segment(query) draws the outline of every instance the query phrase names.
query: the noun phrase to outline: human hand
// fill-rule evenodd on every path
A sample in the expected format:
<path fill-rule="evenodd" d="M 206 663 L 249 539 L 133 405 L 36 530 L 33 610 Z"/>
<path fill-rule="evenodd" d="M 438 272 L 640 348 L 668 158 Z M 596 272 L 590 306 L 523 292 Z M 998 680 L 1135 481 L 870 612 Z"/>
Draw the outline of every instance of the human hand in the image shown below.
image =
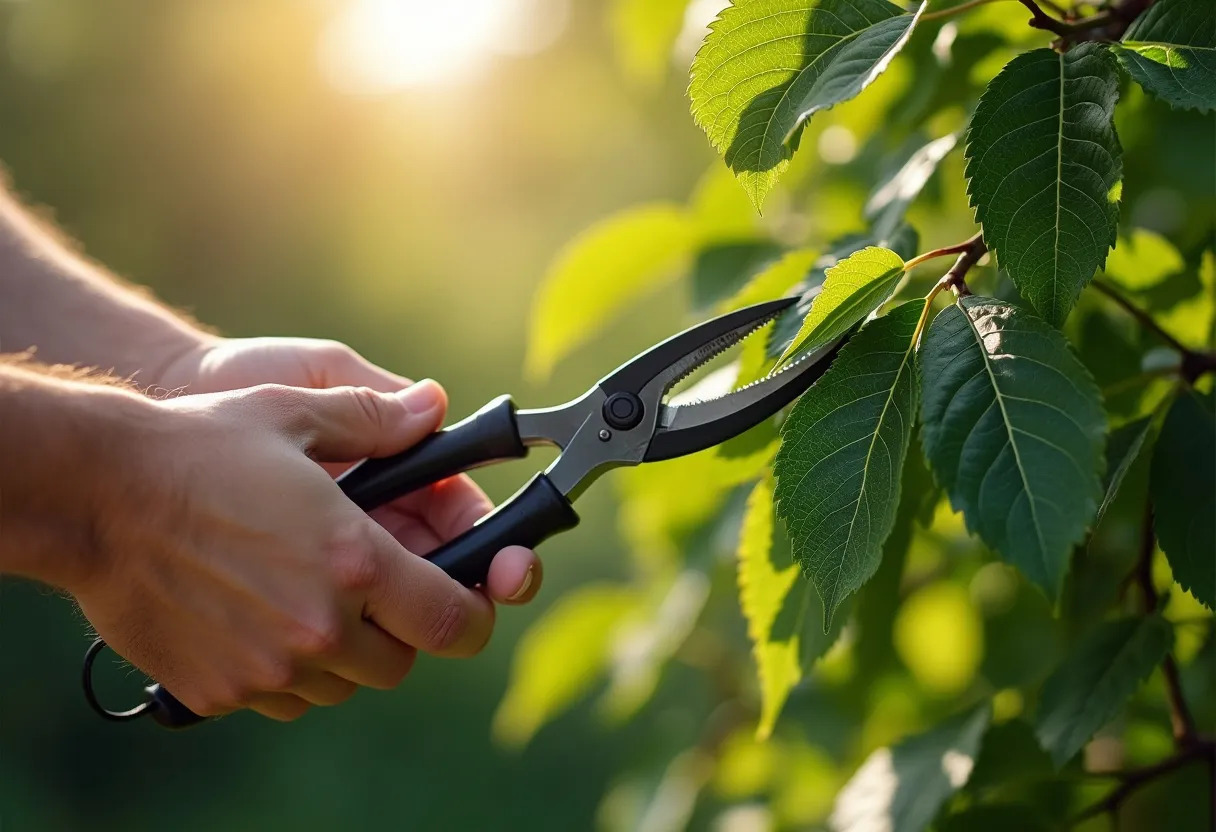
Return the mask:
<path fill-rule="evenodd" d="M 201 336 L 196 348 L 172 362 L 156 381 L 159 388 L 194 394 L 236 390 L 266 383 L 318 389 L 340 386 L 361 386 L 385 393 L 400 390 L 413 382 L 373 364 L 346 345 L 330 340 L 279 337 L 229 338 Z M 406 496 L 373 511 L 371 515 L 409 551 L 425 555 L 457 533 L 462 532 L 493 508 L 489 498 L 466 476 L 459 476 Z M 534 553 L 519 546 L 503 551 L 494 562 L 495 581 L 487 588 L 493 600 L 513 605 L 529 601 L 539 589 L 543 570 Z M 333 476 L 349 467 L 350 461 L 323 464 Z M 450 530 L 446 536 L 438 530 Z"/>
<path fill-rule="evenodd" d="M 347 699 L 358 686 L 395 687 L 410 669 L 417 649 L 440 655 L 468 657 L 488 641 L 494 621 L 493 603 L 483 593 L 463 587 L 425 559 L 415 556 L 349 501 L 314 461 L 341 461 L 397 453 L 429 435 L 443 420 L 445 401 L 441 388 L 429 380 L 390 395 L 348 386 L 317 392 L 278 386 L 156 401 L 124 396 L 121 415 L 105 418 L 96 440 L 116 461 L 111 485 L 95 500 L 92 564 L 69 589 L 100 635 L 128 660 L 155 678 L 196 714 L 213 715 L 247 707 L 276 719 L 296 719 L 312 704 L 331 705 Z M 456 535 L 469 521 L 469 497 L 448 499 L 441 490 L 422 496 L 422 505 L 444 501 L 449 511 L 428 514 L 427 534 L 440 541 Z M 499 597 L 520 590 L 504 556 L 527 551 L 514 548 L 499 553 L 487 578 L 488 595 Z"/>

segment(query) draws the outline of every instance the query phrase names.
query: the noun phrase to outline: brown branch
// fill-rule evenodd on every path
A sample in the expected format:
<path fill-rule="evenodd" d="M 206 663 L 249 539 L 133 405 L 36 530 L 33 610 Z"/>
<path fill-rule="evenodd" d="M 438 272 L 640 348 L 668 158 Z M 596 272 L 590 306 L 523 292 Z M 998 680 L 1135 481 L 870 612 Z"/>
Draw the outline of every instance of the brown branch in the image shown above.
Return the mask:
<path fill-rule="evenodd" d="M 1196 723 L 1183 694 L 1177 665 L 1172 655 L 1168 653 L 1162 663 L 1162 668 L 1175 743 L 1181 750 L 1197 742 Z M 1147 616 L 1156 612 L 1159 600 L 1152 576 L 1152 558 L 1155 548 L 1154 521 L 1151 502 L 1146 501 L 1141 533 L 1140 551 L 1135 569 L 1135 577 L 1141 591 L 1142 609 Z"/>
<path fill-rule="evenodd" d="M 1146 312 L 1138 307 L 1112 285 L 1101 279 L 1096 278 L 1090 282 L 1093 287 L 1111 299 L 1133 317 L 1145 328 L 1176 350 L 1184 356 L 1193 352 L 1165 330 Z"/>
<path fill-rule="evenodd" d="M 949 287 L 957 296 L 971 295 L 970 290 L 965 281 L 966 276 L 970 269 L 989 251 L 980 233 L 968 240 L 955 262 L 943 277 L 939 284 Z"/>
<path fill-rule="evenodd" d="M 1074 826 L 1084 821 L 1105 813 L 1116 813 L 1125 800 L 1141 787 L 1194 761 L 1205 760 L 1209 767 L 1216 765 L 1216 741 L 1195 741 L 1172 756 L 1154 765 L 1121 773 L 1118 775 L 1121 781 L 1120 785 L 1104 798 L 1083 810 L 1071 819 L 1070 825 Z"/>
<path fill-rule="evenodd" d="M 905 264 L 905 271 L 909 271 L 927 261 L 933 259 L 970 250 L 977 245 L 982 245 L 982 231 L 962 242 L 929 251 L 913 258 Z"/>

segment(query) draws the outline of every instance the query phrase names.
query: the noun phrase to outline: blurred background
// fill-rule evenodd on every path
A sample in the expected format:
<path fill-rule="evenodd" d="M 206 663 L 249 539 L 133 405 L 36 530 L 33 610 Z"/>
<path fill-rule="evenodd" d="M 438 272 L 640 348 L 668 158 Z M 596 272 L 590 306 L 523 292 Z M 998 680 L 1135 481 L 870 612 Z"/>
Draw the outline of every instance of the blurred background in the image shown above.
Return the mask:
<path fill-rule="evenodd" d="M 601 4 L 560 0 L 467 0 L 429 4 L 370 0 L 0 0 L 0 157 L 19 196 L 48 213 L 93 258 L 228 335 L 288 334 L 342 339 L 376 362 L 415 378 L 433 376 L 448 387 L 454 416 L 510 391 L 523 406 L 556 404 L 674 324 L 659 311 L 607 347 L 569 361 L 546 388 L 521 379 L 527 317 L 535 286 L 560 244 L 596 217 L 637 199 L 685 194 L 713 154 L 687 114 L 680 83 L 637 96 L 615 64 Z M 631 733 L 603 733 L 578 711 L 521 752 L 504 752 L 490 743 L 491 716 L 505 688 L 512 647 L 528 621 L 578 581 L 621 573 L 623 554 L 614 532 L 611 487 L 580 500 L 583 527 L 546 547 L 546 591 L 532 608 L 505 610 L 491 646 L 476 662 L 420 661 L 407 685 L 390 694 L 363 692 L 346 707 L 315 713 L 288 729 L 245 714 L 171 739 L 145 725 L 115 726 L 97 721 L 80 696 L 78 674 L 87 629 L 69 601 L 21 581 L 0 580 L 0 827 L 6 830 L 96 828 L 356 828 L 384 822 L 411 829 L 586 828 Z M 544 457 L 477 476 L 494 498 L 507 497 Z M 109 697 L 137 696 L 140 680 L 115 673 Z"/>
<path fill-rule="evenodd" d="M 667 284 L 562 361 L 547 382 L 522 375 L 533 294 L 565 242 L 596 220 L 634 203 L 697 197 L 754 234 L 756 217 L 687 112 L 686 69 L 718 0 L 23 0 L 0 0 L 0 158 L 18 195 L 53 218 L 91 257 L 228 335 L 299 335 L 340 339 L 398 373 L 442 380 L 458 416 L 507 391 L 523 406 L 554 405 L 698 312 L 688 286 Z M 752 741 L 753 713 L 713 740 L 714 770 L 678 752 L 699 743 L 719 700 L 755 701 L 746 632 L 734 596 L 733 549 L 744 493 L 706 480 L 697 460 L 641 479 L 620 471 L 579 500 L 582 527 L 545 545 L 546 589 L 530 608 L 503 610 L 492 645 L 474 662 L 423 660 L 395 693 L 368 692 L 285 727 L 245 713 L 171 738 L 149 724 L 118 726 L 98 721 L 79 694 L 79 669 L 88 629 L 69 601 L 28 583 L 0 579 L 0 830 L 287 828 L 527 829 L 666 828 L 691 815 L 693 828 L 766 829 L 770 810 L 787 829 L 822 822 L 839 788 L 870 750 L 932 724 L 977 696 L 995 694 L 1002 743 L 972 780 L 1001 781 L 1003 760 L 1039 765 L 1018 689 L 1044 678 L 1086 610 L 1062 624 L 1039 593 L 972 543 L 947 505 L 912 506 L 934 526 L 904 533 L 907 560 L 890 557 L 872 585 L 905 604 L 858 602 L 882 636 L 833 650 L 791 700 L 777 737 L 766 746 Z M 931 65 L 944 39 L 927 31 L 861 99 L 833 109 L 807 128 L 802 153 L 766 213 L 766 236 L 820 244 L 861 228 L 868 189 L 927 135 L 894 128 L 887 111 L 917 112 L 929 138 L 958 130 L 982 85 L 1016 49 L 1046 43 L 1011 2 L 984 9 L 956 28 L 955 69 Z M 1203 243 L 1216 199 L 1210 170 L 1197 177 L 1187 162 L 1211 147 L 1211 120 L 1170 113 L 1131 89 L 1119 115 L 1126 156 L 1125 221 Z M 627 645 L 622 665 L 643 681 L 613 678 L 607 699 L 584 701 L 606 650 L 602 628 L 577 610 L 610 608 L 613 590 L 572 597 L 573 588 L 667 569 L 680 575 L 662 584 L 653 626 Z M 925 251 L 973 233 L 957 150 L 909 213 Z M 1118 745 L 1131 761 L 1152 761 L 1169 752 L 1168 722 L 1155 679 Z M 1199 699 L 1216 689 L 1207 620 L 1181 597 L 1172 615 L 1203 619 L 1178 648 Z M 555 604 L 558 627 L 520 666 L 530 676 L 495 722 L 521 633 Z M 477 473 L 491 497 L 505 498 L 547 458 Z M 1133 493 L 1105 529 L 1111 551 L 1132 545 L 1140 517 Z M 136 697 L 143 680 L 114 666 L 102 693 L 117 702 Z M 1145 805 L 1146 828 L 1170 828 L 1168 791 Z M 658 28 L 614 39 L 631 7 Z M 664 544 L 702 562 L 698 569 L 670 568 Z M 1102 542 L 1090 567 L 1119 579 L 1127 564 L 1101 560 Z M 694 808 L 679 783 L 695 782 L 711 795 Z M 668 789 L 641 823 L 635 804 Z M 1073 795 L 1051 793 L 1042 805 L 1061 812 Z M 714 623 L 686 640 L 699 614 Z M 1082 309 L 1079 327 L 1106 316 Z M 658 685 L 643 717 L 629 717 Z M 658 671 L 679 646 L 683 661 Z M 1110 352 L 1095 340 L 1086 360 Z M 1137 153 L 1152 138 L 1163 152 Z"/>

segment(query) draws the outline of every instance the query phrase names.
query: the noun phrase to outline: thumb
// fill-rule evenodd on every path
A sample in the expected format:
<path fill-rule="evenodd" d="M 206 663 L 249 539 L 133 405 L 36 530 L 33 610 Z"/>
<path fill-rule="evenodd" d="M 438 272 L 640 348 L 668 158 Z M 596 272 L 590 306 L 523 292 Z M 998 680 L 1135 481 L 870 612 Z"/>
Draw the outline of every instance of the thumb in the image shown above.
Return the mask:
<path fill-rule="evenodd" d="M 446 393 L 436 381 L 426 379 L 394 393 L 381 393 L 366 387 L 338 387 L 306 392 L 299 421 L 293 419 L 293 426 L 306 442 L 311 456 L 320 462 L 346 462 L 368 457 L 388 456 L 409 448 L 439 428 L 443 421 L 447 406 Z"/>

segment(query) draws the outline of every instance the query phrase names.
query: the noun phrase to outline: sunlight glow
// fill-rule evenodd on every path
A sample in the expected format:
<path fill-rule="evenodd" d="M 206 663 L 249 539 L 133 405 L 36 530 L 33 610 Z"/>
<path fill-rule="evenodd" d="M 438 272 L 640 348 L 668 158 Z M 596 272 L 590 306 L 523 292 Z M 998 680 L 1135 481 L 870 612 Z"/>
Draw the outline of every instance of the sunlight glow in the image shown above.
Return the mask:
<path fill-rule="evenodd" d="M 408 87 L 465 82 L 497 55 L 524 55 L 539 52 L 551 45 L 563 31 L 568 15 L 568 0 L 352 0 L 331 22 L 320 44 L 320 58 L 324 69 L 337 88 L 356 94 L 378 94 Z"/>

